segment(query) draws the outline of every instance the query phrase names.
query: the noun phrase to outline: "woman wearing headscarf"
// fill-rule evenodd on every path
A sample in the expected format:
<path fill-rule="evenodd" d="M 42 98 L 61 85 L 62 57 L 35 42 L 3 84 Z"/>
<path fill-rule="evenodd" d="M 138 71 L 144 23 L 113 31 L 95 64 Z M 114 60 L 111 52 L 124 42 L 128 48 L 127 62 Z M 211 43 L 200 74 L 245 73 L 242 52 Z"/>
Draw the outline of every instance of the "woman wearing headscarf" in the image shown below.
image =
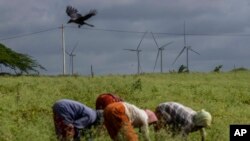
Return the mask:
<path fill-rule="evenodd" d="M 112 93 L 104 93 L 102 94 L 101 94 L 97 97 L 96 102 L 96 107 L 97 111 L 99 109 L 103 109 L 108 105 L 115 102 L 120 102 L 124 100 L 122 99 L 118 96 Z"/>
<path fill-rule="evenodd" d="M 53 109 L 53 113 L 55 129 L 57 137 L 59 141 L 80 141 L 80 137 L 81 135 L 80 131 L 82 130 L 89 131 L 93 125 L 100 125 L 103 120 L 102 121 L 103 116 L 102 114 L 103 114 L 102 110 L 95 110 L 77 101 L 67 99 L 63 99 L 55 102 L 52 108 Z"/>
<path fill-rule="evenodd" d="M 155 116 L 154 112 L 153 112 L 149 110 L 144 110 L 139 108 L 132 104 L 125 102 L 116 102 L 108 105 L 104 110 L 103 117 L 104 115 L 104 123 L 112 140 L 117 141 L 138 141 L 138 136 L 134 128 L 135 127 L 139 128 L 142 134 L 145 141 L 150 141 L 149 134 L 148 125 L 155 123 L 157 120 L 156 116 Z"/>
<path fill-rule="evenodd" d="M 155 130 L 158 131 L 159 129 L 168 127 L 172 130 L 173 136 L 177 133 L 181 133 L 186 140 L 188 135 L 188 134 L 195 131 L 200 131 L 201 135 L 201 141 L 205 141 L 205 139 L 206 133 L 205 128 L 211 126 L 212 118 L 212 117 L 209 112 L 208 112 L 203 109 L 202 110 L 197 112 L 192 109 L 181 104 L 176 102 L 166 102 L 159 104 L 156 108 L 156 109 L 155 113 L 158 119 L 157 123 L 155 125 Z"/>

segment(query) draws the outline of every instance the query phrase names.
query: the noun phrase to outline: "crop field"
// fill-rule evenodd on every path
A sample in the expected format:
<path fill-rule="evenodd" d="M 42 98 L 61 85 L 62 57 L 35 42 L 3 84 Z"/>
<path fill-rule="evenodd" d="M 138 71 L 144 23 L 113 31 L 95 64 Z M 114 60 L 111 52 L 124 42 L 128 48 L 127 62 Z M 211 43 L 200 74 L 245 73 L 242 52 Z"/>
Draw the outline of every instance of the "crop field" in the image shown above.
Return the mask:
<path fill-rule="evenodd" d="M 198 73 L 180 74 L 174 73 L 152 74 L 144 74 L 139 76 L 133 75 L 119 75 L 97 76 L 93 78 L 85 76 L 18 76 L 20 77 L 4 76 L 0 77 L 0 141 L 56 141 L 51 107 L 55 101 L 65 98 L 76 100 L 81 102 L 90 107 L 94 108 L 96 98 L 100 93 L 111 92 L 115 93 L 130 103 L 134 104 L 141 108 L 148 108 L 152 110 L 160 103 L 170 101 L 174 101 L 179 102 L 196 110 L 205 109 L 210 112 L 213 118 L 212 126 L 207 129 L 207 141 L 229 141 L 229 124 L 250 124 L 250 71 L 240 71 L 238 72 L 210 73 Z M 173 138 L 163 130 L 156 135 L 150 126 L 150 136 L 153 141 L 180 141 L 180 137 Z M 97 131 L 93 128 L 95 135 L 95 141 L 111 141 L 106 130 Z M 189 141 L 200 141 L 200 136 L 199 131 L 189 134 Z"/>

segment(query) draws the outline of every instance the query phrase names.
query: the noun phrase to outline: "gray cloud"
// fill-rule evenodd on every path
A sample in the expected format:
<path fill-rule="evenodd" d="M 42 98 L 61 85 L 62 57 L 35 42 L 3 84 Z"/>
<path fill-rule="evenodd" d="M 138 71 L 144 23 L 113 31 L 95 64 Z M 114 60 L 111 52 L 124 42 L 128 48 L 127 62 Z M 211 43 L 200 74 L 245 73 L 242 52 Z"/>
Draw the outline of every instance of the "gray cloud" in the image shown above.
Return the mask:
<path fill-rule="evenodd" d="M 6 40 L 1 40 L 0 42 L 16 51 L 30 55 L 40 63 L 46 67 L 48 71 L 41 73 L 48 74 L 58 74 L 62 73 L 62 50 L 61 29 L 59 27 L 63 24 L 66 26 L 65 31 L 65 41 L 67 50 L 71 50 L 77 41 L 79 44 L 75 51 L 75 72 L 85 75 L 90 74 L 90 66 L 93 65 L 97 74 L 127 73 L 136 73 L 137 65 L 136 54 L 133 52 L 127 52 L 122 49 L 127 48 L 136 48 L 141 38 L 142 33 L 114 32 L 106 29 L 144 32 L 145 31 L 159 33 L 176 33 L 181 35 L 163 34 L 156 34 L 158 43 L 162 45 L 170 41 L 175 41 L 164 51 L 164 70 L 166 71 L 178 68 L 181 64 L 185 64 L 185 53 L 180 57 L 174 65 L 172 65 L 173 61 L 184 45 L 183 40 L 183 24 L 185 20 L 187 34 L 209 34 L 209 36 L 198 36 L 190 35 L 186 36 L 187 44 L 202 55 L 190 54 L 190 69 L 194 71 L 211 71 L 217 64 L 223 64 L 225 70 L 230 70 L 235 65 L 241 67 L 250 67 L 249 60 L 249 43 L 248 36 L 227 36 L 233 34 L 249 34 L 249 2 L 246 0 L 237 1 L 233 0 L 180 0 L 176 1 L 164 0 L 159 0 L 155 1 L 149 0 L 87 0 L 83 1 L 77 0 L 52 1 L 48 0 L 41 1 L 35 0 L 13 0 L 11 1 L 0 1 L 0 12 L 1 18 L 0 31 L 0 39 L 4 39 L 18 35 L 22 35 L 48 29 L 55 28 L 54 30 Z M 83 28 L 79 29 L 73 24 L 66 24 L 69 18 L 65 12 L 66 5 L 71 5 L 77 8 L 82 14 L 86 13 L 91 9 L 98 9 L 98 15 L 92 18 L 88 22 L 97 26 L 91 30 Z M 152 72 L 157 51 L 153 40 L 150 34 L 147 34 L 140 47 L 143 50 L 140 57 L 143 71 L 148 72 Z M 67 67 L 69 73 L 69 59 L 67 55 Z M 156 70 L 159 71 L 159 63 Z"/>

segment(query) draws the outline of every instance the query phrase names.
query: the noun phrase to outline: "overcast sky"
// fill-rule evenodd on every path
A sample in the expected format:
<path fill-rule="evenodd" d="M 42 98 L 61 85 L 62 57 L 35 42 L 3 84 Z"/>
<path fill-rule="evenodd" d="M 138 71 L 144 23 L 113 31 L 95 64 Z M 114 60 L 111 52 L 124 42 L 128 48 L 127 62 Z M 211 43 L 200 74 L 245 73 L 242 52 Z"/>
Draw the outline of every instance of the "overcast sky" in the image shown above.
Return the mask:
<path fill-rule="evenodd" d="M 31 56 L 47 69 L 47 71 L 41 71 L 42 74 L 48 74 L 53 75 L 62 74 L 63 70 L 62 51 L 62 33 L 60 27 L 63 23 L 65 26 L 65 41 L 66 49 L 69 53 L 75 45 L 79 43 L 74 52 L 74 73 L 85 75 L 90 75 L 90 68 L 93 64 L 94 73 L 99 75 L 114 74 L 133 74 L 137 72 L 137 61 L 136 52 L 131 52 L 123 49 L 136 49 L 141 39 L 144 32 L 148 32 L 142 42 L 139 49 L 141 49 L 140 58 L 141 68 L 143 72 L 153 72 L 154 65 L 157 53 L 157 48 L 150 32 L 154 32 L 157 42 L 160 46 L 172 41 L 174 42 L 167 46 L 163 53 L 163 71 L 177 70 L 181 64 L 186 65 L 186 53 L 183 53 L 173 65 L 175 59 L 184 46 L 184 20 L 186 29 L 186 45 L 191 46 L 193 50 L 198 51 L 199 55 L 189 51 L 189 65 L 190 71 L 197 72 L 209 72 L 219 65 L 223 65 L 222 71 L 227 71 L 237 67 L 241 67 L 250 68 L 250 0 L 59 0 L 55 1 L 49 0 L 0 0 L 0 42 L 15 51 L 26 54 Z M 99 13 L 87 21 L 87 22 L 96 26 L 93 28 L 86 26 L 78 28 L 76 24 L 67 24 L 69 18 L 65 12 L 67 4 L 73 6 L 83 15 L 92 9 L 96 9 Z M 70 60 L 69 56 L 66 56 L 67 73 L 71 73 Z M 160 61 L 159 58 L 155 72 L 160 72 Z M 2 68 L 3 71 L 9 71 L 5 68 Z"/>

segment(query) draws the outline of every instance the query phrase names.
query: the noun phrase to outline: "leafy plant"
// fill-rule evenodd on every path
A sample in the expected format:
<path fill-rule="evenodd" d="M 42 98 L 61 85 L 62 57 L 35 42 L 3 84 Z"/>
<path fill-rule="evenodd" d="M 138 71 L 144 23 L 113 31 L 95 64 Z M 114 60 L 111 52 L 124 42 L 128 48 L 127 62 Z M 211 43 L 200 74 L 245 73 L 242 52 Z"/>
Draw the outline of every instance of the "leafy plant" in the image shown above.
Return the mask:
<path fill-rule="evenodd" d="M 32 59 L 29 55 L 18 53 L 8 48 L 4 45 L 0 43 L 0 64 L 1 64 L 6 67 L 8 67 L 15 71 L 16 74 L 21 74 L 25 73 L 28 74 L 31 72 L 39 73 L 40 72 L 36 69 L 38 68 L 41 69 L 46 70 L 42 65 L 38 64 L 36 60 Z"/>
<path fill-rule="evenodd" d="M 220 72 L 223 65 L 218 65 L 218 67 L 217 65 L 213 71 L 214 72 Z"/>
<path fill-rule="evenodd" d="M 248 69 L 243 67 L 238 67 L 240 68 L 235 68 L 232 70 L 230 71 L 234 72 L 243 71 L 248 71 Z"/>
<path fill-rule="evenodd" d="M 140 91 L 142 90 L 142 83 L 140 78 L 138 79 L 132 83 L 131 87 L 131 91 L 132 93 L 137 90 Z"/>
<path fill-rule="evenodd" d="M 190 72 L 189 71 L 186 66 L 182 65 L 181 65 L 178 70 L 178 73 Z"/>

